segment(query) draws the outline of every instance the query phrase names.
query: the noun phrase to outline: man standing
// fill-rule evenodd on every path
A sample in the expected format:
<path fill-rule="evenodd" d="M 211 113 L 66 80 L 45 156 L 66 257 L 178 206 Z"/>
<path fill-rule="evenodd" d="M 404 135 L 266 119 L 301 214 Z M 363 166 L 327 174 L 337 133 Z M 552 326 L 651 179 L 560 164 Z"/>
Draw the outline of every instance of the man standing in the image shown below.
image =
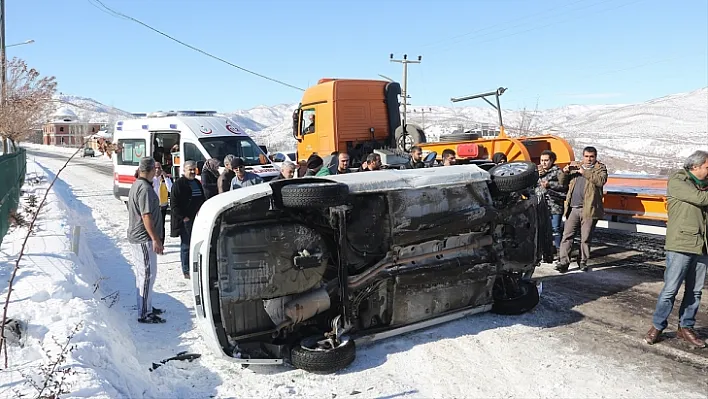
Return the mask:
<path fill-rule="evenodd" d="M 154 158 L 146 157 L 140 160 L 138 169 L 139 175 L 131 187 L 128 197 L 128 212 L 129 216 L 127 234 L 136 273 L 138 319 L 139 323 L 164 323 L 166 320 L 158 316 L 163 311 L 152 307 L 152 292 L 157 270 L 157 254 L 162 254 L 164 237 L 160 237 L 160 226 L 163 222 L 158 197 L 153 188 L 152 182 L 156 172 Z"/>
<path fill-rule="evenodd" d="M 539 177 L 539 182 L 536 191 L 538 195 L 544 195 L 551 215 L 551 223 L 554 245 L 556 252 L 559 252 L 561 239 L 561 233 L 562 219 L 564 208 L 564 202 L 568 189 L 560 183 L 559 178 L 561 171 L 559 167 L 555 165 L 556 155 L 552 150 L 544 150 L 540 156 L 540 163 L 538 167 Z"/>
<path fill-rule="evenodd" d="M 443 166 L 451 166 L 456 164 L 456 154 L 454 150 L 450 149 L 444 149 L 442 153 Z"/>
<path fill-rule="evenodd" d="M 409 169 L 424 168 L 425 164 L 422 161 L 423 158 L 422 153 L 422 148 L 418 146 L 412 146 L 410 152 L 410 161 L 404 165 L 404 169 Z"/>
<path fill-rule="evenodd" d="M 160 229 L 163 246 L 164 245 L 165 233 L 165 223 L 168 205 L 169 195 L 168 195 L 172 188 L 172 180 L 164 171 L 160 162 L 155 162 L 155 176 L 153 179 L 153 187 L 158 197 L 162 218 L 162 222 L 160 225 Z"/>
<path fill-rule="evenodd" d="M 679 325 L 677 337 L 698 348 L 706 348 L 706 342 L 697 336 L 694 327 L 703 289 L 708 261 L 708 151 L 696 151 L 686 159 L 683 169 L 672 175 L 668 181 L 667 194 L 668 217 L 665 246 L 666 254 L 666 268 L 664 274 L 664 285 L 659 295 L 651 326 L 644 340 L 650 345 L 656 343 L 663 330 L 668 326 L 667 319 L 672 311 L 676 295 L 681 285 L 685 282 L 685 291 L 679 310 Z"/>
<path fill-rule="evenodd" d="M 200 182 L 196 178 L 196 162 L 189 160 L 183 163 L 183 176 L 176 180 L 171 191 L 171 236 L 175 237 L 179 236 L 181 240 L 180 249 L 182 271 L 185 279 L 190 279 L 189 268 L 189 256 L 190 244 L 193 222 L 201 206 L 206 200 L 203 189 Z"/>
<path fill-rule="evenodd" d="M 381 156 L 378 154 L 374 153 L 367 155 L 366 164 L 366 169 L 364 170 L 371 171 L 376 171 L 381 169 L 382 165 Z"/>
<path fill-rule="evenodd" d="M 231 182 L 231 190 L 254 185 L 262 183 L 264 181 L 259 176 L 254 173 L 245 170 L 245 163 L 242 158 L 237 158 L 232 162 L 232 166 L 235 171 L 235 176 Z"/>
<path fill-rule="evenodd" d="M 564 212 L 566 216 L 566 221 L 560 246 L 560 262 L 555 269 L 562 273 L 567 272 L 570 262 L 569 256 L 575 234 L 580 227 L 581 237 L 581 243 L 580 247 L 581 259 L 578 265 L 582 271 L 588 271 L 587 263 L 590 257 L 590 245 L 592 234 L 598 220 L 604 216 L 603 199 L 603 188 L 607 181 L 608 175 L 606 166 L 597 161 L 597 150 L 593 147 L 585 147 L 583 151 L 583 159 L 582 164 L 574 162 L 564 168 L 558 178 L 561 185 L 568 187 L 564 208 Z"/>
<path fill-rule="evenodd" d="M 232 166 L 233 161 L 236 159 L 236 156 L 232 154 L 227 154 L 224 159 L 224 170 L 221 174 L 217 180 L 218 192 L 220 194 L 226 191 L 229 191 L 231 186 L 231 182 L 235 175 Z"/>
<path fill-rule="evenodd" d="M 280 170 L 280 174 L 275 178 L 271 181 L 284 180 L 290 179 L 294 178 L 296 166 L 295 164 L 289 161 L 285 161 L 281 166 Z"/>
<path fill-rule="evenodd" d="M 324 167 L 320 169 L 316 176 L 323 176 L 343 174 L 349 173 L 349 164 L 350 158 L 347 152 L 343 152 L 331 155 L 336 159 L 336 164 L 329 168 Z"/>

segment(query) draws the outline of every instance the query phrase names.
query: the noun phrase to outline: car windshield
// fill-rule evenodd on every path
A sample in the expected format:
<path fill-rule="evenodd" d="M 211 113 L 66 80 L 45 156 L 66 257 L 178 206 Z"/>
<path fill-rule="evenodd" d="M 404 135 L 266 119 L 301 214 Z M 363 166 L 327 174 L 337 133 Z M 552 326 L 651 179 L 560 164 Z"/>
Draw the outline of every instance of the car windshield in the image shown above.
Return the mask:
<path fill-rule="evenodd" d="M 217 137 L 203 138 L 199 140 L 210 157 L 218 159 L 220 163 L 220 166 L 224 166 L 223 161 L 226 155 L 232 154 L 243 159 L 247 166 L 251 166 L 260 165 L 268 163 L 268 158 L 254 141 L 249 137 L 235 137 L 225 136 L 223 137 Z"/>

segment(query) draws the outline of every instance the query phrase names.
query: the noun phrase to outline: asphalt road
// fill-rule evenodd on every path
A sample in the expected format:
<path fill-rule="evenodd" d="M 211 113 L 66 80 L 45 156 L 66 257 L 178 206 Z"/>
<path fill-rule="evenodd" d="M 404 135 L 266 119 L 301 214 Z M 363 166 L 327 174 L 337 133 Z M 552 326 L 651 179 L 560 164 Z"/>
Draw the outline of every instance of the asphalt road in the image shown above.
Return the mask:
<path fill-rule="evenodd" d="M 113 165 L 105 162 L 105 160 L 98 157 L 82 157 L 78 155 L 72 159 L 72 160 L 68 167 L 74 167 L 78 166 L 87 167 L 97 171 L 102 174 L 112 176 L 113 172 Z M 67 160 L 71 155 L 61 153 L 51 152 L 29 148 L 26 149 L 29 158 L 33 156 L 62 160 Z"/>

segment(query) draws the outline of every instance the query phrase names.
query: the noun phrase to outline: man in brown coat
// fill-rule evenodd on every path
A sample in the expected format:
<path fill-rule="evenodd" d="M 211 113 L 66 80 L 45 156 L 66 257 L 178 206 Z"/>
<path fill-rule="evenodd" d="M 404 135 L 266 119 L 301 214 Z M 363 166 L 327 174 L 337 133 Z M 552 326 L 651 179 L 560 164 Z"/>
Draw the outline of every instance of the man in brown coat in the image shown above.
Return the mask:
<path fill-rule="evenodd" d="M 597 161 L 597 150 L 593 147 L 586 147 L 583 151 L 583 160 L 581 164 L 574 162 L 564 168 L 558 178 L 560 184 L 569 188 L 564 205 L 564 212 L 566 220 L 560 247 L 560 262 L 555 269 L 562 273 L 567 272 L 570 262 L 569 256 L 575 234 L 579 227 L 581 235 L 581 243 L 580 247 L 581 259 L 578 267 L 583 271 L 588 271 L 587 261 L 590 257 L 590 244 L 593 232 L 598 220 L 604 216 L 603 201 L 603 188 L 607 181 L 608 177 L 607 169 L 605 165 Z"/>

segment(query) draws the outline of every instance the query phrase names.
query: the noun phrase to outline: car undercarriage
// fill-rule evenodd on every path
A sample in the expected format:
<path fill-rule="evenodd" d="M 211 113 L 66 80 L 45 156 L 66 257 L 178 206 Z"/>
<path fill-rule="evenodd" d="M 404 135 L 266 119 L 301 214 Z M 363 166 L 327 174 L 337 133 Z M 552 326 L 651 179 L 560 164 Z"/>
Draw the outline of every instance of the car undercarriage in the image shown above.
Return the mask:
<path fill-rule="evenodd" d="M 211 319 L 223 353 L 244 363 L 278 363 L 284 360 L 310 372 L 334 372 L 354 362 L 356 341 L 382 338 L 464 315 L 491 310 L 503 314 L 520 314 L 532 309 L 540 300 L 536 284 L 529 278 L 547 250 L 545 244 L 551 241 L 545 202 L 533 193 L 537 177 L 534 165 L 518 161 L 519 171 L 491 169 L 488 173 L 472 165 L 449 167 L 444 172 L 431 172 L 425 183 L 409 183 L 417 179 L 397 181 L 395 175 L 414 176 L 406 171 L 364 173 L 370 181 L 362 181 L 363 177 L 302 178 L 269 183 L 272 193 L 249 201 L 235 202 L 214 220 L 207 262 L 201 266 L 209 293 L 202 291 L 204 300 L 210 301 Z M 462 174 L 451 181 L 456 169 Z"/>

